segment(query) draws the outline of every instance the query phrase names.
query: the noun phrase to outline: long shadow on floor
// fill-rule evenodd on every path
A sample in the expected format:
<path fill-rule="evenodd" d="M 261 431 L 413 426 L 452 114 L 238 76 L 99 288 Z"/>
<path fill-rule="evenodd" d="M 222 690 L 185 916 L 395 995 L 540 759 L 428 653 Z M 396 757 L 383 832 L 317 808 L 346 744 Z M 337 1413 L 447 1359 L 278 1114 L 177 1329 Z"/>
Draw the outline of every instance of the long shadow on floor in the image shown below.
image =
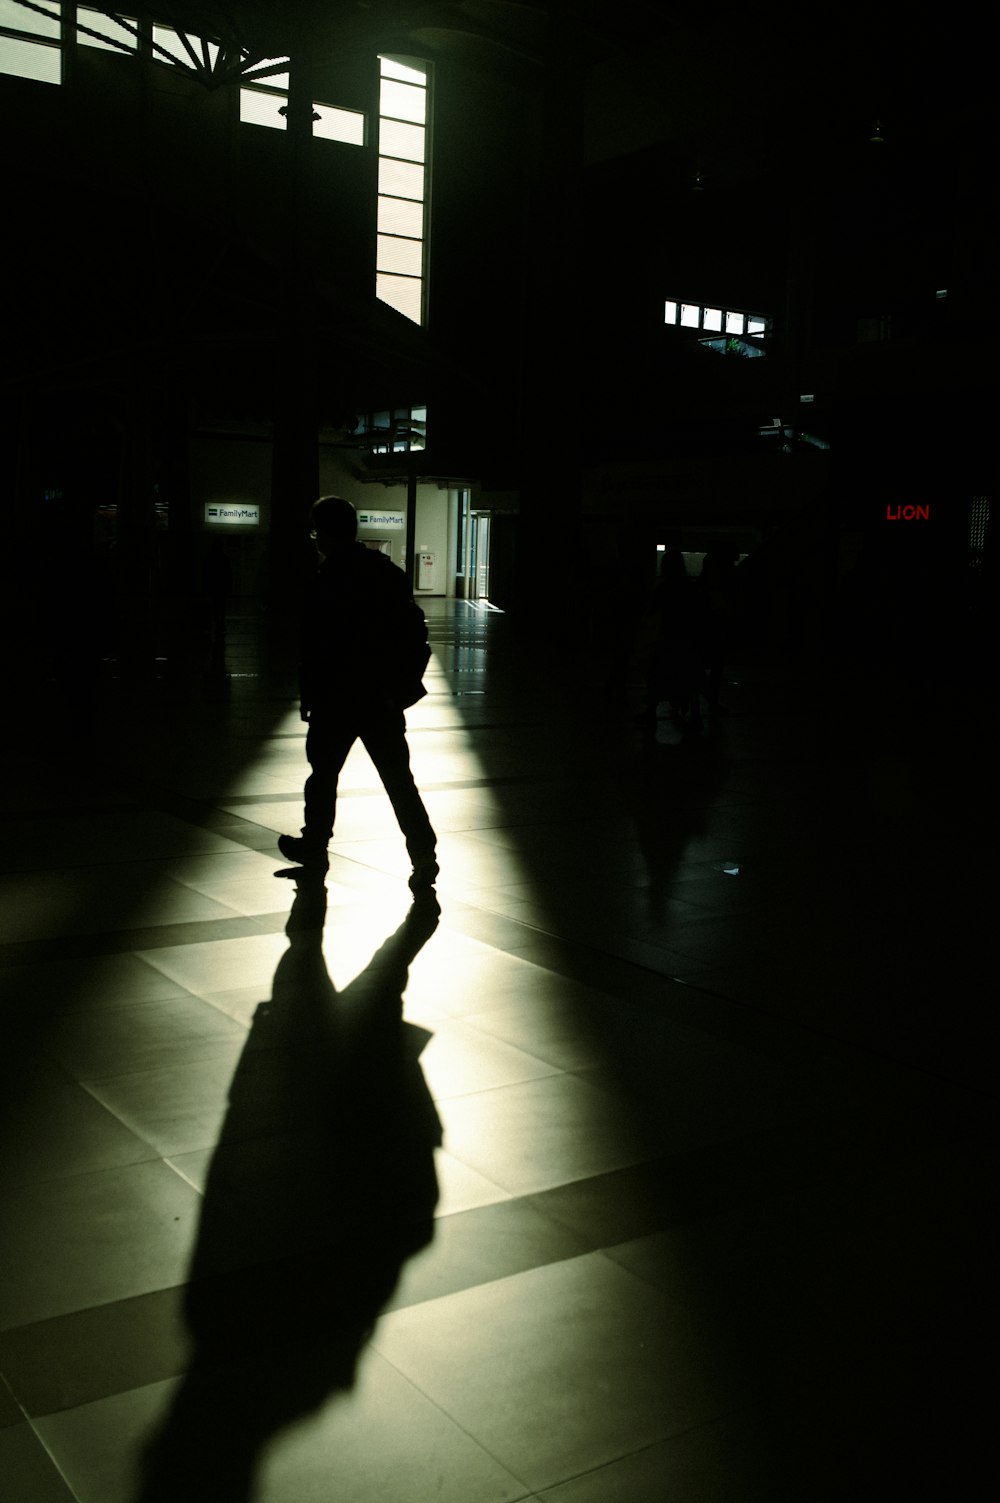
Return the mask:
<path fill-rule="evenodd" d="M 286 931 L 290 944 L 275 973 L 271 1000 L 259 1006 L 231 1086 L 228 1114 L 211 1162 L 186 1302 L 186 1317 L 195 1342 L 194 1358 L 164 1424 L 146 1451 L 139 1503 L 181 1498 L 240 1503 L 251 1496 L 256 1463 L 266 1442 L 279 1430 L 318 1409 L 331 1394 L 352 1388 L 360 1353 L 408 1258 L 432 1241 L 438 1192 L 433 1150 L 441 1143 L 441 1127 L 418 1058 L 431 1035 L 402 1019 L 402 997 L 410 964 L 439 922 L 436 903 L 416 904 L 362 973 L 338 994 L 327 972 L 322 946 L 327 897 L 324 885 L 300 878 Z"/>

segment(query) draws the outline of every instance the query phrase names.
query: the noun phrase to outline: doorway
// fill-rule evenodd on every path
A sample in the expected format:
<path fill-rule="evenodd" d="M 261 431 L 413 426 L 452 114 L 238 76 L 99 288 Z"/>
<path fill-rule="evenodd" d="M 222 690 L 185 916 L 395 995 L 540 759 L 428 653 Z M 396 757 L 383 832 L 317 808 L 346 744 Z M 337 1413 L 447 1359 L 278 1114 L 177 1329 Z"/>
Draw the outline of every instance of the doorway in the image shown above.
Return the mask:
<path fill-rule="evenodd" d="M 470 491 L 464 489 L 459 493 L 458 540 L 456 567 L 456 597 L 472 600 L 488 599 L 490 587 L 490 539 L 492 514 L 488 511 L 472 510 Z"/>

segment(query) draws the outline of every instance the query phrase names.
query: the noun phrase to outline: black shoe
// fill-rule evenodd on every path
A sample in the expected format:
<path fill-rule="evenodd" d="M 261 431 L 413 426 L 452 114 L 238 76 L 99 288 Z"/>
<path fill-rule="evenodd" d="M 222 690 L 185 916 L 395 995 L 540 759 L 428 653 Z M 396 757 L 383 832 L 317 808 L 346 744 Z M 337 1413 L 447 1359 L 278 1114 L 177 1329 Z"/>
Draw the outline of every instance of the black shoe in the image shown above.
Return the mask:
<path fill-rule="evenodd" d="M 329 865 L 326 847 L 310 843 L 303 837 L 280 835 L 277 842 L 279 851 L 286 860 L 311 868 L 326 871 Z"/>
<path fill-rule="evenodd" d="M 431 857 L 415 863 L 408 884 L 411 891 L 415 894 L 420 894 L 432 891 L 439 872 L 439 867 L 435 858 Z"/>

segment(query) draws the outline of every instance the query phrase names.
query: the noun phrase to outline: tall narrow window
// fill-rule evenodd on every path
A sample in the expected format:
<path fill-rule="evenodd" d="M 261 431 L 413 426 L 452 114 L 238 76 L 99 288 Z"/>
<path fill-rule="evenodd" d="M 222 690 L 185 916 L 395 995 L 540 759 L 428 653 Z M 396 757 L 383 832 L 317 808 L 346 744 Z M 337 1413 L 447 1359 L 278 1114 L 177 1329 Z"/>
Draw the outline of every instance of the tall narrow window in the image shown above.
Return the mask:
<path fill-rule="evenodd" d="M 378 176 L 376 296 L 418 324 L 424 321 L 425 303 L 426 255 L 425 224 L 428 111 L 428 73 L 424 67 L 380 56 L 379 153 Z"/>
<path fill-rule="evenodd" d="M 981 557 L 985 549 L 990 517 L 989 497 L 985 495 L 978 495 L 971 498 L 969 509 L 968 545 L 974 554 Z"/>

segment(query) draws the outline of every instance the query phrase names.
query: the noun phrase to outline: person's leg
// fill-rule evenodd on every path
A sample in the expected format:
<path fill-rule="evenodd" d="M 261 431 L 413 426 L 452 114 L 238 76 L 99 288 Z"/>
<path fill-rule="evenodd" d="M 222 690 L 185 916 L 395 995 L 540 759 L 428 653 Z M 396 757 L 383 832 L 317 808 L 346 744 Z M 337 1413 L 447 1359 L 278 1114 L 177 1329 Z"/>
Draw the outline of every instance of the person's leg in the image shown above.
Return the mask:
<path fill-rule="evenodd" d="M 339 774 L 357 734 L 350 720 L 314 711 L 310 719 L 306 742 L 306 754 L 311 770 L 304 787 L 304 822 L 300 836 L 280 835 L 277 842 L 279 850 L 286 859 L 308 866 L 327 867 L 327 847 L 333 831 Z"/>
<path fill-rule="evenodd" d="M 431 885 L 438 873 L 436 858 L 436 836 L 413 778 L 405 734 L 405 719 L 402 711 L 387 708 L 374 711 L 362 724 L 359 734 L 385 787 L 404 838 L 413 867 L 412 884 Z"/>
<path fill-rule="evenodd" d="M 304 822 L 301 833 L 303 839 L 311 846 L 325 849 L 333 833 L 339 775 L 357 734 L 355 725 L 337 716 L 324 715 L 322 711 L 313 711 L 306 740 L 306 755 L 311 770 L 304 787 Z"/>

